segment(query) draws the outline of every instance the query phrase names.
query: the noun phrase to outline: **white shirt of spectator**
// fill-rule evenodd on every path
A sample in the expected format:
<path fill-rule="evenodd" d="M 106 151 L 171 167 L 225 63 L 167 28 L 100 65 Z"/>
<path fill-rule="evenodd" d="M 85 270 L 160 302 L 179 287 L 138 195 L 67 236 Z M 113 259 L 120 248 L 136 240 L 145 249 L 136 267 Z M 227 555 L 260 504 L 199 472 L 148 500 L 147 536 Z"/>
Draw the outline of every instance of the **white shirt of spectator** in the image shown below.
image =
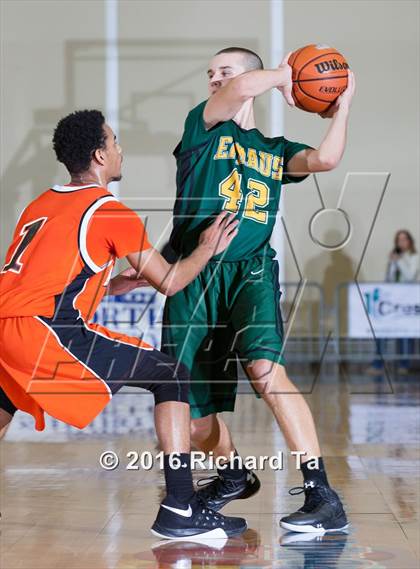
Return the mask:
<path fill-rule="evenodd" d="M 398 282 L 416 282 L 419 278 L 419 255 L 416 253 L 407 252 L 402 253 L 398 260 L 391 260 L 388 264 L 386 278 L 387 282 L 397 282 L 397 275 L 399 271 L 399 277 Z"/>

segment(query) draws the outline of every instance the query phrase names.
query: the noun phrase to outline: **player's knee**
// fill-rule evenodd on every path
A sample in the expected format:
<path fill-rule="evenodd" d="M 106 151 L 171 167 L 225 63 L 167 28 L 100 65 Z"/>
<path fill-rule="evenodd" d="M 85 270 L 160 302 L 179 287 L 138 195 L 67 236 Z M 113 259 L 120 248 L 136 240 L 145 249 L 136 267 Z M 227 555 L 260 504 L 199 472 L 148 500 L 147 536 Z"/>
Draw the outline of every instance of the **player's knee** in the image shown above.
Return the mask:
<path fill-rule="evenodd" d="M 183 363 L 179 362 L 176 373 L 177 377 L 177 381 L 180 385 L 181 393 L 181 401 L 189 403 L 190 374 L 188 369 Z"/>
<path fill-rule="evenodd" d="M 267 360 L 261 359 L 250 363 L 247 367 L 247 373 L 254 388 L 260 395 L 267 395 L 273 392 L 280 392 L 287 391 L 290 386 L 292 385 L 286 373 L 284 366 L 278 364 Z"/>
<path fill-rule="evenodd" d="M 255 381 L 267 382 L 267 381 L 275 370 L 276 364 L 269 360 L 263 359 L 258 359 L 250 362 L 247 367 L 247 371 L 252 380 Z"/>
<path fill-rule="evenodd" d="M 13 417 L 13 413 L 10 413 L 0 408 L 0 431 L 2 431 L 11 421 Z"/>
<path fill-rule="evenodd" d="M 171 370 L 166 379 L 152 386 L 151 389 L 154 395 L 156 405 L 163 402 L 174 401 L 188 403 L 189 401 L 189 394 L 190 374 L 188 369 L 183 363 L 178 363 L 176 367 L 175 371 Z"/>

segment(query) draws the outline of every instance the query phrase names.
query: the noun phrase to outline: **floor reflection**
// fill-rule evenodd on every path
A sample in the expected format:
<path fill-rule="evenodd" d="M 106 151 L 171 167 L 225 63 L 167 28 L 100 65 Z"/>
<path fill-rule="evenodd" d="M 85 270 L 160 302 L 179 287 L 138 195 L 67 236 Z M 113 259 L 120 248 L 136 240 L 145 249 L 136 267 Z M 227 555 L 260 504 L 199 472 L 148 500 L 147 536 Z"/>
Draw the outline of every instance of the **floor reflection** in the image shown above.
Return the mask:
<path fill-rule="evenodd" d="M 196 541 L 162 541 L 154 543 L 148 551 L 121 557 L 117 565 L 118 569 L 131 569 L 143 567 L 154 567 L 158 569 L 195 569 L 207 567 L 223 567 L 224 569 L 245 568 L 261 569 L 269 567 L 295 569 L 383 569 L 389 566 L 401 569 L 415 569 L 415 565 L 393 565 L 400 552 L 393 549 L 383 549 L 359 545 L 350 532 L 338 532 L 321 535 L 317 534 L 300 534 L 289 532 L 282 535 L 277 544 L 264 545 L 260 536 L 256 531 L 250 529 L 242 536 L 237 538 Z"/>
<path fill-rule="evenodd" d="M 293 558 L 298 562 L 303 569 L 334 569 L 338 567 L 344 568 L 357 567 L 354 564 L 350 565 L 354 560 L 347 560 L 342 558 L 348 539 L 348 531 L 342 532 L 329 533 L 324 535 L 296 533 L 288 532 L 281 537 L 279 542 L 282 548 L 286 548 L 288 555 L 293 554 Z"/>
<path fill-rule="evenodd" d="M 259 533 L 249 528 L 242 536 L 228 539 L 218 539 L 199 542 L 195 541 L 174 542 L 166 541 L 161 541 L 152 545 L 151 550 L 156 560 L 156 568 L 169 568 L 184 569 L 196 567 L 215 567 L 219 566 L 230 567 L 252 566 L 257 567 L 269 567 L 261 555 L 261 541 Z"/>
<path fill-rule="evenodd" d="M 155 541 L 149 529 L 164 491 L 163 473 L 158 469 L 130 471 L 126 469 L 128 451 L 157 453 L 153 422 L 153 397 L 136 392 L 118 394 L 104 412 L 85 431 L 78 431 L 49 418 L 44 433 L 35 433 L 31 417 L 18 414 L 0 447 L 0 459 L 3 472 L 0 497 L 2 515 L 0 540 L 2 569 L 78 569 L 201 568 L 205 567 L 315 569 L 419 569 L 419 529 L 418 524 L 420 475 L 419 384 L 413 376 L 396 382 L 392 393 L 384 392 L 384 385 L 376 378 L 378 390 L 368 393 L 354 393 L 352 382 L 330 370 L 315 379 L 309 369 L 296 374 L 297 384 L 308 387 L 307 399 L 313 411 L 331 481 L 343 498 L 351 524 L 350 531 L 323 535 L 283 533 L 278 524 L 279 517 L 298 508 L 298 497 L 288 496 L 288 488 L 301 484 L 301 476 L 290 459 L 285 459 L 285 469 L 276 472 L 266 469 L 258 472 L 263 487 L 253 499 L 233 502 L 227 506 L 225 514 L 247 517 L 249 530 L 241 537 L 204 543 Z M 287 454 L 285 442 L 265 405 L 251 394 L 240 394 L 235 415 L 225 415 L 241 455 L 275 455 L 280 451 Z M 98 458 L 102 451 L 113 449 L 121 459 L 120 468 L 106 472 L 99 467 Z M 209 475 L 207 471 L 195 471 L 194 479 Z"/>

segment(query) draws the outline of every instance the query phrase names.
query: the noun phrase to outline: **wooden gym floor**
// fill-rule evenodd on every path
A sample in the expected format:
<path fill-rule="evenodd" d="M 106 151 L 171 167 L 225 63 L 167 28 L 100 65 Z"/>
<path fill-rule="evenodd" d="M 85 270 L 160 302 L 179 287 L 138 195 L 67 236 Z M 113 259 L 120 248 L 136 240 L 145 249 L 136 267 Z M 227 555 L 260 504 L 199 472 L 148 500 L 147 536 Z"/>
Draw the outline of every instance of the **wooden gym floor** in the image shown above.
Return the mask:
<path fill-rule="evenodd" d="M 163 474 L 158 470 L 126 470 L 126 453 L 132 451 L 156 453 L 150 396 L 136 392 L 118 395 L 99 418 L 83 433 L 51 420 L 43 433 L 33 432 L 31 418 L 22 414 L 17 415 L 0 447 L 1 477 L 0 565 L 2 569 L 130 569 L 150 567 L 192 568 L 197 567 L 276 567 L 322 569 L 339 568 L 418 569 L 419 565 L 419 400 L 419 384 L 417 376 L 393 377 L 390 383 L 383 377 L 373 379 L 356 373 L 341 377 L 332 366 L 316 383 L 308 370 L 296 370 L 291 375 L 302 390 L 309 392 L 307 397 L 314 413 L 331 482 L 343 497 L 352 524 L 348 534 L 332 534 L 322 537 L 285 533 L 278 526 L 278 519 L 301 503 L 302 496 L 289 496 L 288 488 L 301 484 L 301 477 L 289 459 L 283 471 L 259 471 L 263 488 L 254 498 L 229 504 L 223 512 L 246 516 L 250 529 L 240 538 L 205 544 L 160 542 L 149 532 L 163 489 Z M 263 402 L 248 394 L 241 394 L 235 416 L 227 416 L 241 455 L 273 455 L 285 449 L 284 442 Z M 105 471 L 98 464 L 99 455 L 106 450 L 116 451 L 122 461 L 115 471 Z M 203 471 L 194 473 L 197 479 L 206 475 Z"/>

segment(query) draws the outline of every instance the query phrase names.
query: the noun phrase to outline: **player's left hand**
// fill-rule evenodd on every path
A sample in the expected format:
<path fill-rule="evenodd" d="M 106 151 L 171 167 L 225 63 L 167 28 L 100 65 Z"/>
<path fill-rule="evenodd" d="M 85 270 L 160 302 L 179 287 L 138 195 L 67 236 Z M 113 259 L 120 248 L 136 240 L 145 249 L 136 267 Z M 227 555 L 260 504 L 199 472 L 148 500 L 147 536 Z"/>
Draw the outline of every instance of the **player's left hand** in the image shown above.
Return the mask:
<path fill-rule="evenodd" d="M 132 267 L 126 269 L 111 279 L 108 289 L 108 295 L 119 295 L 126 294 L 137 288 L 141 287 L 150 286 L 150 284 L 145 278 L 139 277 L 137 271 Z"/>
<path fill-rule="evenodd" d="M 351 104 L 355 91 L 355 77 L 353 72 L 349 70 L 348 73 L 348 83 L 347 88 L 343 92 L 337 99 L 334 104 L 330 106 L 327 110 L 318 114 L 323 118 L 332 118 L 339 109 L 348 110 L 350 109 Z"/>

